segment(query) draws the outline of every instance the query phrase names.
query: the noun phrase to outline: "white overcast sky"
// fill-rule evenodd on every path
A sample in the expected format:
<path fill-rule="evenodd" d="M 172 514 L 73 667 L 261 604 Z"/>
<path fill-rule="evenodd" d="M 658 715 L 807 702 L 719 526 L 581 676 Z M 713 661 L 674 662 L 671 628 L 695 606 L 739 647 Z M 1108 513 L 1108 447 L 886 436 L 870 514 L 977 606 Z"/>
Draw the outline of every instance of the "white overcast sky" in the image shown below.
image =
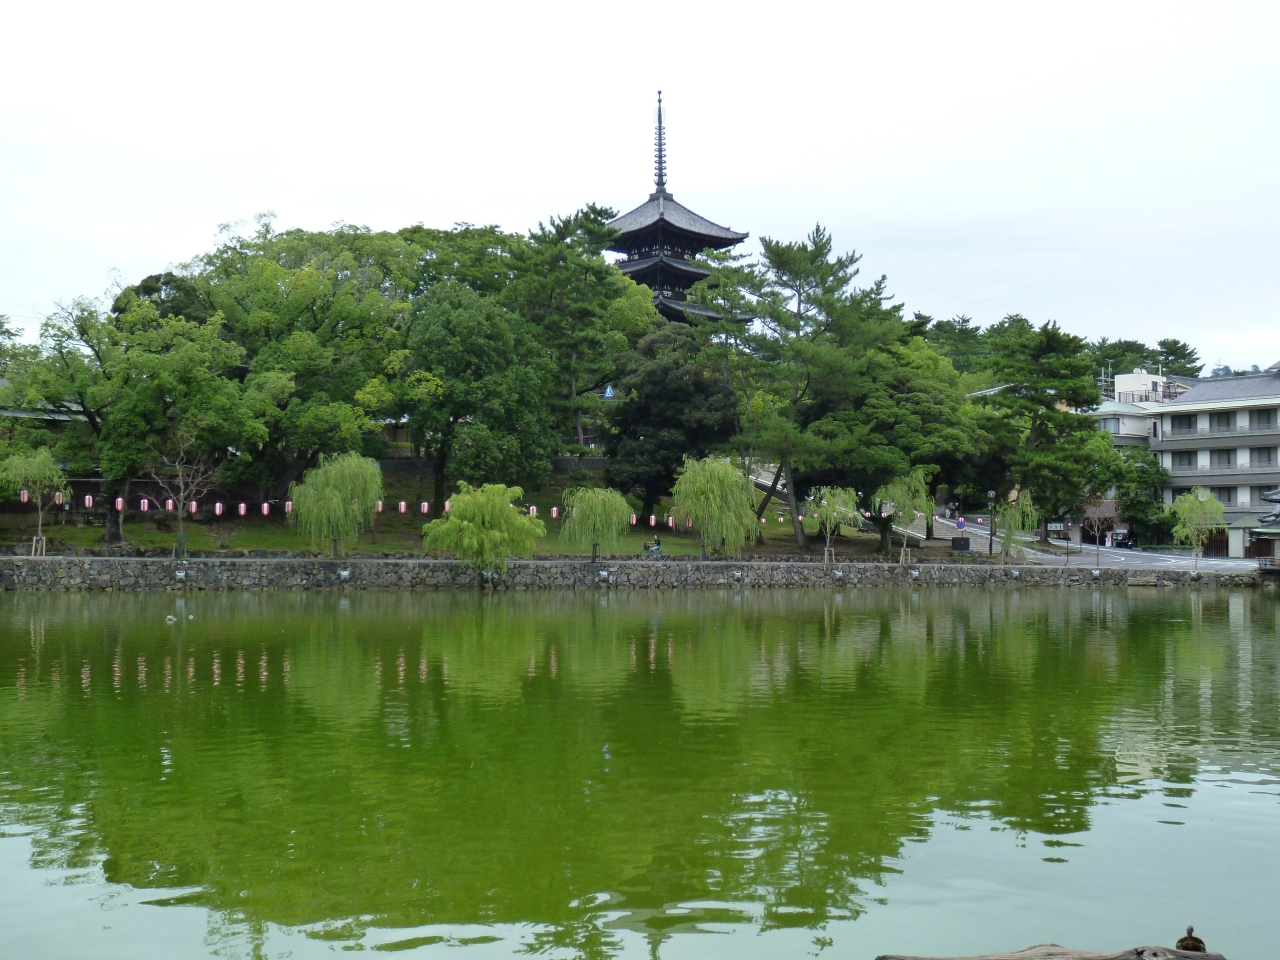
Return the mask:
<path fill-rule="evenodd" d="M 817 221 L 831 228 L 839 247 L 862 252 L 864 280 L 883 273 L 907 310 L 990 323 L 1013 311 L 1090 336 L 1188 339 L 1207 361 L 1264 367 L 1280 359 L 1280 2 L 890 3 L 429 3 L 122 3 L 9 3 L 0 37 L 0 310 L 33 331 L 56 301 L 95 294 L 183 261 L 215 244 L 218 226 L 274 210 L 278 226 L 323 229 L 339 221 L 382 229 L 469 221 L 522 230 L 593 200 L 625 211 L 651 190 L 653 105 L 659 87 L 669 107 L 669 188 L 702 215 L 758 237 L 799 238 Z"/>

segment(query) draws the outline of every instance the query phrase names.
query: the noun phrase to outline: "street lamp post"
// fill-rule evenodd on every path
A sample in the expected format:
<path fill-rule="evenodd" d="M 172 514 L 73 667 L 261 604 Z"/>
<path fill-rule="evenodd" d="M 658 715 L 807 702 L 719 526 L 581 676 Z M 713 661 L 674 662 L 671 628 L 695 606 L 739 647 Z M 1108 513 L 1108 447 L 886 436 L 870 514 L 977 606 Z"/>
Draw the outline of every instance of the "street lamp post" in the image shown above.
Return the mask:
<path fill-rule="evenodd" d="M 989 506 L 989 527 L 988 531 L 989 545 L 989 556 L 993 554 L 993 546 L 996 527 L 996 519 L 994 513 L 994 506 L 995 490 L 988 490 Z"/>

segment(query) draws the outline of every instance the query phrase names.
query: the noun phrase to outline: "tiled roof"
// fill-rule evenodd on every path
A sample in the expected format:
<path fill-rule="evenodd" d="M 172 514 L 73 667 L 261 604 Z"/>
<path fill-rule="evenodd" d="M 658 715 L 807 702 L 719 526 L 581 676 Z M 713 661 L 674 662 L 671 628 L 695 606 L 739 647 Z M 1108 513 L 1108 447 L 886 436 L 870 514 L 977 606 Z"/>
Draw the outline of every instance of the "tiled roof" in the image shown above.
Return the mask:
<path fill-rule="evenodd" d="M 1195 386 L 1169 403 L 1169 407 L 1223 401 L 1280 398 L 1280 374 L 1265 373 L 1260 375 L 1219 377 L 1200 380 Z"/>
<path fill-rule="evenodd" d="M 680 230 L 716 241 L 707 246 L 731 245 L 746 238 L 749 233 L 740 233 L 714 223 L 695 213 L 676 201 L 663 190 L 652 195 L 644 204 L 610 221 L 610 225 L 621 231 L 624 235 L 650 227 L 661 220 Z"/>

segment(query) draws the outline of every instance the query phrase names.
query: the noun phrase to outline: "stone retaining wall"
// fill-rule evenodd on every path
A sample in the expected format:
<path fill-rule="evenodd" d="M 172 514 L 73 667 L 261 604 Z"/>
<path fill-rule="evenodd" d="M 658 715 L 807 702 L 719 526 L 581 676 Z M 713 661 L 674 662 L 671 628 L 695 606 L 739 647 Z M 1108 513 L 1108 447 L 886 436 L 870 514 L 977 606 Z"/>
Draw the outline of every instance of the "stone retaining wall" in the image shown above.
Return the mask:
<path fill-rule="evenodd" d="M 488 578 L 452 560 L 190 559 L 66 557 L 30 558 L 4 557 L 0 559 L 0 589 L 67 590 L 185 590 L 378 589 L 411 590 L 491 586 L 500 589 L 618 588 L 879 586 L 905 584 L 943 586 L 1029 585 L 1070 586 L 1116 585 L 1166 587 L 1198 583 L 1221 586 L 1258 586 L 1268 581 L 1257 571 L 1230 573 L 1103 568 L 1095 575 L 1089 568 L 931 564 L 912 566 L 861 563 L 828 565 L 800 562 L 697 562 L 552 560 L 514 561 L 504 573 Z"/>

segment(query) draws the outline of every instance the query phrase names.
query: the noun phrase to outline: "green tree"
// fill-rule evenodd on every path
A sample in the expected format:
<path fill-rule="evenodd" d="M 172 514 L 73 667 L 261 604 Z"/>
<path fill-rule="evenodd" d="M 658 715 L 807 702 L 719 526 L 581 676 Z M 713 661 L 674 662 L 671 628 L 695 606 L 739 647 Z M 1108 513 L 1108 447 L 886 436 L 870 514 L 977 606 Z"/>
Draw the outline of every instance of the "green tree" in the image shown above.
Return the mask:
<path fill-rule="evenodd" d="M 1162 504 L 1162 492 L 1169 475 L 1156 456 L 1144 447 L 1118 447 L 1118 456 L 1108 461 L 1111 467 L 1107 480 L 1112 488 L 1120 514 L 1129 524 L 1130 529 L 1136 540 L 1147 543 L 1163 541 L 1172 534 L 1173 519 Z"/>
<path fill-rule="evenodd" d="M 1020 535 L 1036 530 L 1040 524 L 1040 515 L 1035 506 L 1035 497 L 1028 491 L 1015 491 L 1011 496 L 1002 498 L 998 501 L 992 521 L 991 537 L 1000 534 L 1000 556 L 1002 565 L 1009 556 L 1017 558 L 1025 558 L 1025 551 L 1020 542 Z"/>
<path fill-rule="evenodd" d="M 1063 331 L 1050 321 L 1037 328 L 1021 316 L 1011 315 L 988 332 L 992 355 L 992 371 L 1002 387 L 985 398 L 987 405 L 1005 418 L 1012 429 L 1009 446 L 999 452 L 1009 472 L 1004 489 L 1016 488 L 1032 491 L 1041 514 L 1058 516 L 1077 508 L 1101 457 L 1111 448 L 1110 438 L 1098 430 L 1094 419 L 1085 412 L 1096 406 L 1101 399 L 1086 341 Z"/>
<path fill-rule="evenodd" d="M 813 492 L 811 504 L 806 508 L 807 515 L 817 521 L 825 542 L 824 560 L 831 555 L 831 541 L 844 523 L 860 527 L 862 516 L 859 508 L 857 492 L 851 489 L 836 487 L 822 487 Z"/>
<path fill-rule="evenodd" d="M 336 557 L 339 543 L 354 544 L 360 533 L 374 522 L 377 501 L 383 497 L 382 472 L 377 462 L 353 452 L 341 455 L 322 457 L 318 466 L 307 471 L 301 484 L 293 483 L 288 494 L 294 505 L 288 521 L 310 538 L 313 548 L 319 541 L 330 540 L 332 545 L 332 555 Z"/>
<path fill-rule="evenodd" d="M 57 494 L 70 495 L 65 476 L 47 447 L 43 447 L 30 454 L 15 454 L 6 459 L 0 466 L 0 484 L 12 495 L 18 496 L 24 489 L 37 508 L 37 538 L 43 541 L 43 522 L 46 510 L 53 504 Z"/>
<path fill-rule="evenodd" d="M 540 520 L 516 509 L 513 502 L 524 497 L 522 488 L 487 483 L 477 488 L 461 482 L 457 493 L 452 496 L 448 515 L 424 525 L 424 548 L 438 552 L 446 552 L 488 574 L 496 570 L 505 571 L 508 559 L 514 556 L 531 557 L 537 539 L 546 535 L 545 526 Z"/>
<path fill-rule="evenodd" d="M 576 548 L 590 548 L 593 562 L 597 559 L 600 551 L 616 552 L 629 530 L 631 509 L 624 497 L 616 489 L 582 486 L 568 488 L 563 495 L 564 517 L 560 536 Z"/>
<path fill-rule="evenodd" d="M 1193 548 L 1198 570 L 1198 559 L 1211 534 L 1224 526 L 1224 505 L 1205 488 L 1198 486 L 1182 494 L 1165 507 L 1174 519 L 1172 534 L 1175 542 Z"/>
<path fill-rule="evenodd" d="M 1086 349 L 1092 363 L 1094 377 L 1104 374 L 1128 374 L 1137 369 L 1149 369 L 1154 371 L 1158 362 L 1157 352 L 1139 341 L 1130 339 L 1110 340 L 1106 336 L 1088 344 Z"/>
<path fill-rule="evenodd" d="M 669 493 L 685 457 L 697 459 L 727 445 L 737 431 L 738 400 L 730 386 L 702 356 L 700 334 L 688 325 L 661 321 L 656 329 L 641 340 L 615 390 L 622 398 L 611 413 L 606 451 L 609 457 L 606 481 L 621 489 L 635 492 L 641 500 L 641 516 L 649 517 L 658 502 Z"/>
<path fill-rule="evenodd" d="M 682 471 L 673 488 L 673 512 L 678 523 L 691 521 L 700 538 L 702 558 L 706 558 L 709 546 L 734 556 L 739 554 L 743 545 L 756 536 L 756 519 L 753 486 L 747 474 L 727 459 L 712 456 L 697 460 L 686 458 Z"/>
<path fill-rule="evenodd" d="M 925 315 L 917 314 L 917 318 L 927 321 L 926 331 L 923 335 L 925 342 L 933 349 L 950 360 L 955 370 L 960 374 L 973 373 L 986 368 L 988 361 L 988 355 L 982 328 L 965 315 L 959 315 L 950 320 L 935 321 Z"/>
<path fill-rule="evenodd" d="M 435 502 L 442 502 L 449 479 L 475 480 L 490 478 L 541 487 L 550 473 L 550 461 L 558 443 L 546 404 L 547 386 L 553 372 L 543 349 L 520 318 L 454 280 L 438 283 L 412 304 L 407 346 L 411 353 L 406 370 L 430 378 L 408 416 L 412 434 L 432 460 Z"/>
<path fill-rule="evenodd" d="M 892 529 L 895 523 L 909 524 L 915 521 L 917 513 L 931 515 L 934 508 L 934 502 L 930 495 L 925 468 L 916 468 L 906 475 L 898 477 L 877 489 L 870 499 L 871 522 L 876 526 L 881 538 L 880 551 L 886 555 L 890 552 Z"/>
<path fill-rule="evenodd" d="M 1200 377 L 1204 367 L 1196 350 L 1184 342 L 1173 338 L 1167 338 L 1157 341 L 1157 360 L 1164 374 L 1196 378 Z"/>

